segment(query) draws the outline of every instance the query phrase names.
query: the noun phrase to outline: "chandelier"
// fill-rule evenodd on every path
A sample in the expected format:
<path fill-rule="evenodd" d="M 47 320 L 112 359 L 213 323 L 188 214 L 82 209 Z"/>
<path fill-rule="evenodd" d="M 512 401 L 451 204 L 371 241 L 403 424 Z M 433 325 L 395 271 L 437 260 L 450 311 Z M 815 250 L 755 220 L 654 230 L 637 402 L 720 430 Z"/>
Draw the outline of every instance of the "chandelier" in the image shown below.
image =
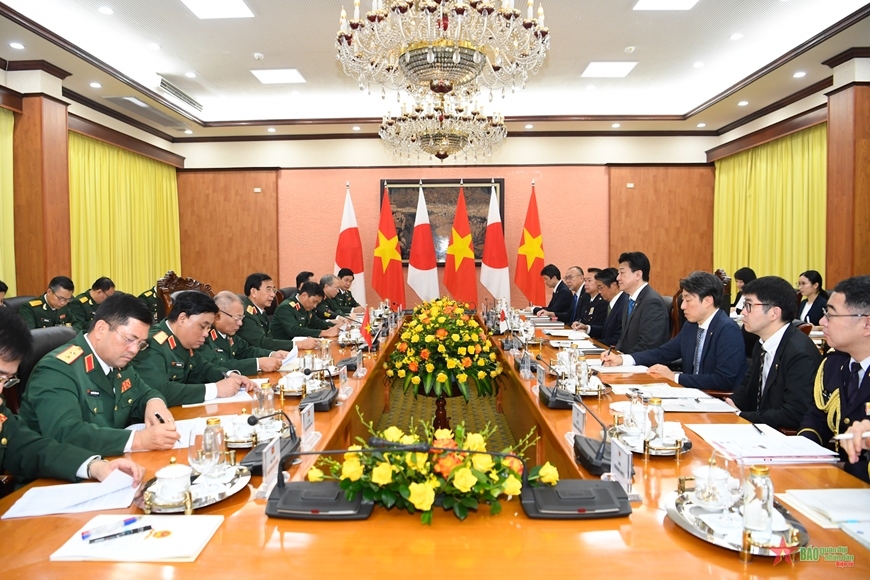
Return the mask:
<path fill-rule="evenodd" d="M 487 116 L 476 107 L 470 107 L 468 103 L 460 99 L 439 95 L 425 99 L 424 103 L 415 102 L 411 108 L 406 106 L 400 115 L 393 117 L 388 114 L 383 119 L 378 133 L 396 155 L 409 157 L 422 151 L 442 160 L 464 151 L 466 158 L 470 153 L 475 156 L 488 156 L 507 136 L 503 117 L 495 114 Z"/>
<path fill-rule="evenodd" d="M 516 0 L 501 0 L 501 8 L 496 8 L 497 0 L 372 0 L 372 9 L 361 17 L 359 0 L 354 0 L 354 16 L 349 22 L 343 8 L 336 42 L 337 56 L 346 74 L 357 79 L 361 89 L 370 89 L 372 84 L 421 95 L 429 91 L 469 96 L 481 89 L 523 88 L 528 78 L 541 68 L 550 45 L 548 29 L 544 25 L 543 7 L 539 6 L 535 19 L 533 0 L 528 0 L 526 19 L 514 5 Z"/>

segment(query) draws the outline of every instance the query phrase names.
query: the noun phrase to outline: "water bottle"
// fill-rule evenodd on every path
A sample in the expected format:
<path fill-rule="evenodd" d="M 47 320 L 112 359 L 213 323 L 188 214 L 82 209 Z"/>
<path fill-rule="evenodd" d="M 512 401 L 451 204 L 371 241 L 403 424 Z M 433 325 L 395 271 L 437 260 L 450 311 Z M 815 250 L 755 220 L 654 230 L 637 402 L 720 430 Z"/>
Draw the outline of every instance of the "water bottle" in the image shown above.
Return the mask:
<path fill-rule="evenodd" d="M 258 408 L 255 414 L 261 417 L 269 415 L 274 412 L 274 391 L 268 380 L 256 390 L 256 395 Z"/>
<path fill-rule="evenodd" d="M 203 435 L 203 442 L 202 444 L 204 453 L 217 453 L 218 457 L 217 465 L 223 465 L 226 457 L 225 432 L 218 417 L 207 418 L 206 425 L 207 425 Z"/>
<path fill-rule="evenodd" d="M 649 411 L 650 421 L 652 426 L 653 440 L 663 443 L 664 439 L 664 412 L 661 398 L 650 398 L 649 403 Z"/>
<path fill-rule="evenodd" d="M 770 543 L 772 536 L 772 530 L 774 503 L 774 491 L 772 482 L 770 478 L 770 467 L 765 465 L 753 465 L 750 469 L 749 475 L 744 486 L 744 503 L 743 526 L 750 534 L 751 539 L 754 544 L 766 545 Z"/>

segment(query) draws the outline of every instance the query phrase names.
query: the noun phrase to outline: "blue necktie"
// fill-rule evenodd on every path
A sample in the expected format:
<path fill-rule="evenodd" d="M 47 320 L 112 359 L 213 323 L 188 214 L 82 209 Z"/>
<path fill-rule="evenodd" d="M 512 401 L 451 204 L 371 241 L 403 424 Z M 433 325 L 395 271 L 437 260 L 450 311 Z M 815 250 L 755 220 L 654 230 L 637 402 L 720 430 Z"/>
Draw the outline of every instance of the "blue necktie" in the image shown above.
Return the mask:
<path fill-rule="evenodd" d="M 629 300 L 628 311 L 628 316 L 630 317 L 634 308 L 636 301 L 635 300 L 630 298 Z"/>
<path fill-rule="evenodd" d="M 696 343 L 694 357 L 694 361 L 693 374 L 700 374 L 700 363 L 702 351 L 702 343 L 701 343 L 703 336 L 704 330 L 700 326 L 697 331 L 696 339 Z"/>
<path fill-rule="evenodd" d="M 578 295 L 575 293 L 573 297 L 573 302 L 570 315 L 569 322 L 569 323 L 574 321 L 578 302 Z"/>

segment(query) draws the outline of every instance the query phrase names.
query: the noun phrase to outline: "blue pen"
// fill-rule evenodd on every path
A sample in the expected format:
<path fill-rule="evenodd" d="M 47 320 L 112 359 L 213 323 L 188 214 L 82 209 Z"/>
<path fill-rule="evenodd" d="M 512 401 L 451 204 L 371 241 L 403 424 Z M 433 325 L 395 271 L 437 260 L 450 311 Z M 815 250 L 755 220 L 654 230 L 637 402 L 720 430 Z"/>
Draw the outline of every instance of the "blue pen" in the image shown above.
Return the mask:
<path fill-rule="evenodd" d="M 92 538 L 103 536 L 122 531 L 129 526 L 140 521 L 141 516 L 136 516 L 108 524 L 84 531 L 81 534 L 83 540 L 88 540 Z"/>

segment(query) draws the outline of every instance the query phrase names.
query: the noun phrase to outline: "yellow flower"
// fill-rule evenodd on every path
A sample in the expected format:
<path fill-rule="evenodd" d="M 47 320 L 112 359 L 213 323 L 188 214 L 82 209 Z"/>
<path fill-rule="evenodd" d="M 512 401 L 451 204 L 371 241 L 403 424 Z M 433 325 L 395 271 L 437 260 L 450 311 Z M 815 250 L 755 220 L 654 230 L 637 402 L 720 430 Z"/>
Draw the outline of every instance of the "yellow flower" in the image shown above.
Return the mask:
<path fill-rule="evenodd" d="M 421 380 L 419 376 L 413 376 L 411 379 L 412 384 L 417 385 L 421 384 Z"/>
<path fill-rule="evenodd" d="M 435 496 L 435 492 L 430 486 L 425 483 L 410 483 L 409 488 L 410 494 L 408 499 L 416 509 L 423 511 L 427 511 L 431 509 Z"/>
<path fill-rule="evenodd" d="M 446 320 L 447 319 L 443 316 L 439 316 L 437 319 L 438 323 L 442 323 L 443 324 Z"/>
<path fill-rule="evenodd" d="M 352 460 L 359 461 L 359 453 L 352 453 L 352 451 L 360 450 L 362 446 L 358 445 L 352 445 L 348 447 L 349 452 L 344 454 L 345 460 Z"/>
<path fill-rule="evenodd" d="M 402 430 L 395 426 L 391 426 L 383 432 L 383 437 L 389 441 L 394 442 L 399 442 L 404 435 Z"/>
<path fill-rule="evenodd" d="M 452 369 L 456 367 L 457 365 L 456 360 L 448 357 L 446 365 L 447 364 L 447 369 Z"/>
<path fill-rule="evenodd" d="M 446 382 L 448 377 L 445 373 L 441 372 L 440 371 L 436 377 L 436 381 L 440 383 L 444 383 Z"/>
<path fill-rule="evenodd" d="M 431 488 L 433 490 L 437 490 L 440 486 L 440 484 L 438 480 L 434 475 L 430 474 L 429 478 L 425 483 L 426 486 Z"/>
<path fill-rule="evenodd" d="M 463 467 L 458 469 L 453 479 L 453 484 L 455 488 L 464 493 L 468 493 L 478 481 L 471 471 L 468 467 Z"/>
<path fill-rule="evenodd" d="M 473 334 L 470 336 L 470 340 L 474 342 L 478 342 L 480 340 L 478 335 L 477 334 Z"/>
<path fill-rule="evenodd" d="M 351 481 L 357 481 L 363 476 L 364 469 L 358 459 L 346 459 L 342 466 L 341 479 L 348 479 Z"/>
<path fill-rule="evenodd" d="M 434 371 L 434 364 L 430 363 L 427 363 L 425 366 L 426 371 L 429 373 L 435 372 Z"/>
<path fill-rule="evenodd" d="M 490 455 L 482 454 L 474 454 L 472 457 L 472 463 L 474 468 L 484 473 L 488 471 L 493 467 L 494 463 L 492 458 Z"/>
<path fill-rule="evenodd" d="M 467 380 L 467 374 L 463 373 L 456 374 L 456 378 L 459 383 L 465 383 Z"/>
<path fill-rule="evenodd" d="M 393 370 L 387 370 L 386 373 L 387 376 L 391 377 L 395 374 Z"/>
<path fill-rule="evenodd" d="M 406 464 L 412 469 L 423 474 L 425 472 L 428 458 L 428 453 L 406 453 Z"/>
<path fill-rule="evenodd" d="M 494 471 L 490 471 L 488 475 L 490 479 L 494 482 L 498 482 L 499 478 L 497 471 L 493 470 Z"/>
<path fill-rule="evenodd" d="M 548 462 L 546 462 L 541 468 L 539 472 L 539 477 L 541 482 L 551 485 L 556 485 L 559 480 L 559 476 L 557 468 Z"/>
<path fill-rule="evenodd" d="M 425 342 L 430 343 L 434 341 L 435 339 L 434 335 L 426 335 L 425 340 Z"/>
<path fill-rule="evenodd" d="M 490 374 L 491 377 L 494 378 L 499 374 L 500 374 L 500 369 L 498 369 L 491 371 Z"/>
<path fill-rule="evenodd" d="M 506 480 L 504 485 L 503 492 L 507 495 L 512 496 L 516 496 L 520 495 L 521 491 L 521 481 L 512 474 Z"/>
<path fill-rule="evenodd" d="M 400 438 L 399 442 L 404 445 L 409 445 L 414 443 L 418 440 L 417 436 L 412 434 L 407 434 L 409 435 L 404 435 Z"/>
<path fill-rule="evenodd" d="M 402 369 L 397 372 L 397 376 L 400 378 L 405 378 L 406 376 L 406 371 L 403 369 Z"/>
<path fill-rule="evenodd" d="M 467 350 L 466 347 L 459 347 L 457 350 L 458 355 L 460 356 L 464 356 L 467 354 Z"/>
<path fill-rule="evenodd" d="M 455 310 L 456 314 L 462 314 L 465 312 L 464 308 L 458 307 Z"/>
<path fill-rule="evenodd" d="M 387 462 L 380 462 L 372 471 L 372 482 L 380 486 L 386 485 L 392 482 L 392 474 L 393 472 L 391 464 Z"/>
<path fill-rule="evenodd" d="M 495 353 L 491 353 L 489 354 L 489 358 L 491 361 L 495 361 L 496 359 L 496 355 Z"/>
<path fill-rule="evenodd" d="M 467 435 L 464 446 L 467 449 L 474 451 L 486 451 L 486 443 L 482 435 L 478 433 L 471 433 Z"/>
<path fill-rule="evenodd" d="M 485 366 L 486 362 L 486 360 L 482 358 L 478 358 L 477 361 L 477 365 L 481 367 Z"/>
<path fill-rule="evenodd" d="M 456 333 L 455 333 L 451 335 L 451 339 L 455 342 L 461 341 L 460 340 L 460 335 Z"/>
<path fill-rule="evenodd" d="M 399 361 L 395 363 L 395 368 L 397 369 L 401 369 L 404 363 L 403 361 Z"/>
<path fill-rule="evenodd" d="M 308 471 L 307 476 L 308 480 L 312 482 L 318 482 L 323 481 L 324 474 L 319 468 L 313 467 Z"/>
<path fill-rule="evenodd" d="M 419 341 L 419 335 L 415 334 L 411 337 L 411 342 L 414 343 L 420 342 Z"/>
<path fill-rule="evenodd" d="M 477 375 L 478 379 L 484 379 L 487 375 L 486 371 L 481 371 L 478 371 Z"/>
<path fill-rule="evenodd" d="M 456 321 L 456 326 L 458 327 L 462 327 L 465 325 L 464 321 L 461 320 L 461 319 Z"/>
<path fill-rule="evenodd" d="M 410 333 L 406 331 L 401 334 L 401 339 L 405 341 L 409 340 L 409 339 L 411 335 Z"/>
<path fill-rule="evenodd" d="M 443 353 L 447 352 L 446 351 L 446 347 L 442 344 L 439 344 L 438 349 L 437 347 L 438 352 Z"/>
<path fill-rule="evenodd" d="M 434 434 L 434 439 L 454 439 L 454 434 L 448 429 L 437 429 Z"/>
<path fill-rule="evenodd" d="M 476 328 L 479 326 L 477 322 L 475 320 L 471 320 L 468 322 L 468 326 L 472 328 Z"/>

